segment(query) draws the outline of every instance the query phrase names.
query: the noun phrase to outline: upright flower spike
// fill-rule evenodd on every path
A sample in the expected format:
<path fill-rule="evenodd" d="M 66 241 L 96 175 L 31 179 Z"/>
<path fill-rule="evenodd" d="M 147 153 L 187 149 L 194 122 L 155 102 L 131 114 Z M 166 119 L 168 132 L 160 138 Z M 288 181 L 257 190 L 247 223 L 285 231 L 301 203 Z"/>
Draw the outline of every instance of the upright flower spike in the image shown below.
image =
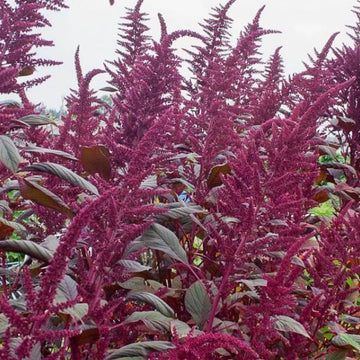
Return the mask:
<path fill-rule="evenodd" d="M 34 31 L 36 29 L 50 26 L 50 22 L 42 13 L 43 10 L 57 10 L 66 7 L 64 0 L 33 1 L 29 0 L 11 2 L 7 0 L 0 0 L 0 7 L 0 94 L 17 94 L 20 98 L 23 104 L 13 105 L 4 103 L 0 105 L 0 133 L 4 134 L 10 129 L 12 124 L 9 120 L 34 113 L 34 107 L 27 97 L 26 90 L 30 88 L 38 85 L 45 81 L 49 76 L 35 78 L 32 76 L 40 66 L 53 66 L 61 63 L 55 61 L 37 57 L 36 48 L 52 46 L 54 42 L 43 39 L 40 33 Z M 30 78 L 30 80 L 22 80 Z"/>
<path fill-rule="evenodd" d="M 139 143 L 146 132 L 165 113 L 171 108 L 174 113 L 182 113 L 183 99 L 181 94 L 182 78 L 179 72 L 181 59 L 176 55 L 172 46 L 175 40 L 184 36 L 199 36 L 191 31 L 177 31 L 167 35 L 165 21 L 161 18 L 163 33 L 159 43 L 155 42 L 150 46 L 144 35 L 129 33 L 130 29 L 126 28 L 123 38 L 127 39 L 126 43 L 121 42 L 120 60 L 112 63 L 116 70 L 108 70 L 113 79 L 109 82 L 119 90 L 113 97 L 114 106 L 109 117 L 109 128 L 105 130 L 112 143 L 111 151 L 113 151 L 118 165 L 124 166 L 129 160 L 126 156 Z M 143 19 L 140 15 L 141 0 L 134 9 L 127 18 L 131 20 L 130 24 L 134 26 L 133 21 L 139 26 Z"/>
<path fill-rule="evenodd" d="M 227 2 L 224 6 L 220 6 L 213 9 L 214 13 L 211 14 L 211 18 L 205 20 L 201 25 L 205 34 L 203 41 L 203 45 L 198 46 L 194 46 L 196 51 L 187 51 L 191 57 L 191 61 L 189 59 L 190 69 L 198 83 L 189 84 L 189 90 L 191 93 L 195 91 L 197 93 L 203 88 L 209 88 L 210 90 L 212 84 L 206 84 L 211 78 L 207 72 L 218 63 L 222 63 L 222 56 L 230 50 L 229 39 L 230 31 L 232 20 L 227 14 L 231 6 L 236 0 L 232 0 Z"/>
<path fill-rule="evenodd" d="M 310 63 L 304 63 L 305 69 L 304 71 L 294 75 L 285 85 L 286 90 L 289 94 L 284 105 L 293 110 L 300 100 L 306 102 L 307 106 L 304 106 L 304 110 L 308 106 L 315 102 L 317 98 L 337 84 L 332 73 L 328 70 L 329 56 L 333 49 L 333 43 L 339 33 L 334 33 L 328 40 L 321 51 L 314 50 L 315 56 L 309 55 Z M 348 80 L 344 78 L 342 82 Z"/>
<path fill-rule="evenodd" d="M 15 1 L 15 6 L 10 6 L 7 0 L 1 0 L 0 5 L 0 22 L 1 26 L 0 31 L 0 39 L 3 43 L 2 51 L 0 53 L 1 66 L 0 71 L 6 69 L 16 69 L 18 73 L 12 78 L 16 85 L 8 86 L 5 93 L 16 92 L 23 88 L 28 88 L 43 81 L 45 79 L 36 79 L 20 83 L 17 77 L 28 76 L 35 72 L 37 66 L 46 66 L 59 64 L 58 62 L 40 58 L 36 58 L 35 48 L 53 45 L 52 41 L 44 40 L 39 33 L 32 33 L 32 29 L 37 28 L 42 28 L 50 25 L 49 21 L 41 14 L 41 10 L 57 10 L 63 7 L 66 7 L 63 0 L 51 1 L 40 1 L 35 4 L 34 2 L 29 0 L 21 1 Z"/>
<path fill-rule="evenodd" d="M 274 53 L 270 58 L 266 66 L 264 77 L 259 81 L 257 87 L 253 90 L 258 93 L 257 102 L 253 104 L 252 117 L 248 121 L 255 125 L 259 125 L 267 120 L 275 117 L 279 111 L 284 97 L 287 91 L 286 87 L 284 86 L 283 71 L 283 62 L 279 52 L 281 48 L 277 48 Z"/>
<path fill-rule="evenodd" d="M 137 57 L 143 55 L 148 48 L 150 38 L 146 34 L 149 29 L 145 24 L 147 18 L 147 14 L 141 11 L 143 0 L 138 0 L 134 8 L 132 9 L 128 9 L 127 15 L 123 18 L 125 22 L 120 24 L 117 44 L 119 47 L 116 51 L 120 58 L 117 60 L 128 66 L 133 65 L 136 61 Z"/>
<path fill-rule="evenodd" d="M 350 161 L 348 163 L 358 171 L 360 168 L 359 146 L 360 132 L 360 111 L 359 100 L 360 88 L 359 63 L 360 55 L 359 44 L 360 25 L 359 21 L 360 15 L 360 10 L 359 6 L 354 6 L 353 11 L 357 19 L 356 25 L 349 27 L 352 32 L 348 34 L 353 41 L 352 45 L 344 44 L 339 48 L 333 50 L 335 57 L 326 62 L 325 69 L 332 77 L 334 82 L 342 82 L 354 77 L 356 79 L 347 90 L 339 94 L 339 104 L 333 108 L 331 114 L 338 118 L 332 123 L 330 123 L 327 129 L 340 141 L 344 136 L 348 145 L 341 150 L 343 156 Z M 348 183 L 352 186 L 358 186 L 358 180 L 354 180 Z"/>
<path fill-rule="evenodd" d="M 276 31 L 263 29 L 258 22 L 263 8 L 258 11 L 253 21 L 241 33 L 234 48 L 230 45 L 229 34 L 232 20 L 227 14 L 234 1 L 228 1 L 226 5 L 215 8 L 211 18 L 205 21 L 203 45 L 196 46 L 196 52 L 188 52 L 193 57 L 189 62 L 197 83 L 191 83 L 187 82 L 190 99 L 186 102 L 187 108 L 187 120 L 184 124 L 185 132 L 191 134 L 186 140 L 191 150 L 199 155 L 200 168 L 199 175 L 189 181 L 197 183 L 194 197 L 200 204 L 205 204 L 207 195 L 211 189 L 207 185 L 211 169 L 215 166 L 225 163 L 238 146 L 241 141 L 239 134 L 244 133 L 253 125 L 262 110 L 266 111 L 265 116 L 274 114 L 279 108 L 273 109 L 266 108 L 271 100 L 277 107 L 281 101 L 280 96 L 270 92 L 280 85 L 281 73 L 281 61 L 277 51 L 272 69 L 278 75 L 272 74 L 272 81 L 276 83 L 271 90 L 254 76 L 261 64 L 261 59 L 259 51 L 260 41 L 264 35 L 276 33 Z M 261 98 L 266 92 L 271 99 L 267 103 L 261 102 Z"/>
<path fill-rule="evenodd" d="M 90 83 L 95 76 L 105 71 L 96 68 L 85 75 L 84 76 L 81 67 L 78 47 L 75 56 L 75 65 L 78 83 L 78 90 L 72 90 L 72 93 L 66 98 L 68 110 L 67 115 L 63 117 L 64 124 L 59 128 L 60 134 L 59 138 L 55 146 L 56 149 L 60 149 L 69 152 L 78 158 L 81 146 L 88 146 L 96 144 L 96 136 L 99 132 L 100 126 L 100 122 L 104 119 L 101 113 L 96 112 L 102 106 L 101 102 L 96 95 L 95 91 L 90 88 Z"/>

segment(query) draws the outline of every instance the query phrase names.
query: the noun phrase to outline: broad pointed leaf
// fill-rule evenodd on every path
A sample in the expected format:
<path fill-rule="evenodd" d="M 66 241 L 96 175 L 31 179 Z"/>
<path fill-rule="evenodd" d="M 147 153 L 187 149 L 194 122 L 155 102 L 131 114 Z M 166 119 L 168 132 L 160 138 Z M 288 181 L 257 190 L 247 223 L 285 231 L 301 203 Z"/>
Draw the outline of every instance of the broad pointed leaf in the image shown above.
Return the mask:
<path fill-rule="evenodd" d="M 327 168 L 328 173 L 329 172 L 333 169 L 339 169 L 345 171 L 346 171 L 349 173 L 356 179 L 359 177 L 355 168 L 348 164 L 335 162 L 330 162 L 323 165 Z"/>
<path fill-rule="evenodd" d="M 93 344 L 99 339 L 100 335 L 99 329 L 98 328 L 93 326 L 83 325 L 82 327 L 84 328 L 81 333 L 81 334 L 71 337 L 71 339 L 72 343 L 78 346 L 86 344 Z"/>
<path fill-rule="evenodd" d="M 185 250 L 181 246 L 179 240 L 175 234 L 171 231 L 165 227 L 159 224 L 154 223 L 149 227 L 141 237 L 137 241 L 145 247 L 152 249 L 161 251 L 167 254 L 171 257 L 185 264 L 189 264 Z"/>
<path fill-rule="evenodd" d="M 9 206 L 8 202 L 4 200 L 0 200 L 0 211 L 5 212 L 11 214 L 13 213 L 12 209 Z"/>
<path fill-rule="evenodd" d="M 18 76 L 22 77 L 23 76 L 28 76 L 33 74 L 35 70 L 36 69 L 32 66 L 24 66 L 23 68 L 19 70 L 18 75 Z"/>
<path fill-rule="evenodd" d="M 24 360 L 39 360 L 42 358 L 41 353 L 41 346 L 40 342 L 36 342 L 32 347 L 29 356 L 20 357 Z M 10 351 L 11 357 L 12 359 L 16 358 L 20 358 L 16 355 L 16 351 L 23 342 L 25 340 L 22 338 L 16 337 L 12 337 L 10 341 Z"/>
<path fill-rule="evenodd" d="M 143 322 L 146 327 L 151 330 L 163 332 L 164 331 L 170 331 L 170 324 L 173 319 L 164 315 L 157 311 L 136 311 L 130 315 L 127 319 L 125 319 L 123 323 L 124 325 L 130 323 Z"/>
<path fill-rule="evenodd" d="M 273 317 L 274 320 L 273 327 L 278 330 L 284 332 L 293 332 L 304 336 L 305 337 L 310 338 L 310 337 L 303 325 L 294 319 L 290 317 L 282 315 L 278 315 Z"/>
<path fill-rule="evenodd" d="M 91 183 L 75 173 L 69 169 L 61 165 L 49 162 L 45 163 L 37 163 L 26 167 L 21 170 L 24 171 L 36 171 L 48 173 L 59 177 L 75 186 L 78 186 L 96 195 L 99 195 L 97 188 Z"/>
<path fill-rule="evenodd" d="M 35 114 L 33 115 L 29 115 L 19 118 L 18 120 L 31 126 L 46 125 L 53 124 L 51 125 L 56 125 L 56 123 L 52 120 L 45 116 L 43 115 Z"/>
<path fill-rule="evenodd" d="M 60 240 L 57 236 L 53 235 L 49 235 L 42 241 L 41 245 L 45 248 L 52 254 L 54 254 L 58 246 L 59 246 Z"/>
<path fill-rule="evenodd" d="M 341 348 L 344 347 L 350 347 L 357 351 L 358 352 L 360 352 L 360 335 L 352 334 L 341 334 L 334 336 L 332 339 L 332 344 L 336 346 Z"/>
<path fill-rule="evenodd" d="M 182 321 L 178 320 L 172 320 L 170 326 L 172 335 L 181 338 L 187 336 L 190 331 L 191 331 L 191 327 L 189 325 Z"/>
<path fill-rule="evenodd" d="M 131 292 L 127 295 L 126 299 L 129 300 L 134 300 L 144 302 L 151 305 L 157 310 L 164 315 L 168 317 L 174 317 L 174 310 L 163 300 L 154 294 L 147 292 L 141 291 L 137 292 Z"/>
<path fill-rule="evenodd" d="M 330 119 L 329 120 L 330 123 L 334 126 L 342 128 L 343 130 L 350 131 L 353 129 L 356 123 L 356 121 L 352 119 L 347 117 L 338 116 Z"/>
<path fill-rule="evenodd" d="M 150 352 L 165 351 L 171 349 L 175 347 L 171 342 L 165 341 L 143 341 L 145 342 L 140 342 L 127 345 L 119 349 L 114 351 L 104 359 L 107 360 L 120 360 L 124 357 L 129 356 L 147 356 Z"/>
<path fill-rule="evenodd" d="M 157 179 L 157 175 L 150 175 L 144 179 L 140 185 L 140 188 L 143 189 L 154 189 L 158 186 Z"/>
<path fill-rule="evenodd" d="M 54 155 L 59 156 L 66 159 L 77 161 L 78 159 L 74 156 L 66 152 L 58 150 L 50 149 L 34 146 L 29 146 L 27 147 L 22 149 L 22 151 L 29 152 L 35 152 Z"/>
<path fill-rule="evenodd" d="M 102 145 L 95 145 L 97 146 L 88 147 L 82 146 L 80 152 L 80 161 L 83 166 L 84 170 L 93 175 L 97 173 L 106 180 L 109 180 L 111 176 L 111 167 L 109 158 L 110 154 L 108 149 Z"/>
<path fill-rule="evenodd" d="M 199 206 L 195 204 L 188 204 L 184 202 L 175 202 L 177 203 L 166 204 L 162 206 L 166 209 L 169 209 L 166 213 L 157 215 L 156 216 L 155 218 L 160 221 L 164 221 L 170 219 L 180 219 L 189 216 L 193 214 L 206 213 L 206 210 Z"/>
<path fill-rule="evenodd" d="M 230 173 L 231 169 L 228 163 L 223 163 L 225 164 L 220 164 L 215 166 L 211 169 L 207 180 L 207 184 L 210 189 L 217 186 L 221 185 L 222 183 L 221 175 L 225 175 Z"/>
<path fill-rule="evenodd" d="M 8 219 L 0 218 L 0 239 L 3 239 L 10 235 L 15 231 L 19 234 L 21 235 L 26 234 L 26 228 L 22 225 L 16 222 L 7 220 Z"/>
<path fill-rule="evenodd" d="M 256 287 L 260 287 L 267 286 L 267 280 L 266 280 L 262 278 L 258 278 L 256 279 L 243 279 L 238 282 L 240 282 L 244 284 L 252 291 L 256 290 Z"/>
<path fill-rule="evenodd" d="M 138 262 L 133 260 L 120 260 L 116 263 L 119 265 L 123 266 L 125 271 L 125 272 L 132 273 L 141 272 L 146 271 L 151 269 L 151 267 L 149 266 L 145 266 Z"/>
<path fill-rule="evenodd" d="M 10 324 L 7 317 L 2 313 L 0 315 L 0 337 L 1 339 L 4 335 L 5 336 L 6 329 L 10 326 Z"/>
<path fill-rule="evenodd" d="M 321 155 L 327 155 L 331 157 L 335 160 L 336 160 L 336 149 L 333 148 L 333 147 L 326 145 L 319 145 L 318 147 L 320 156 Z"/>
<path fill-rule="evenodd" d="M 144 278 L 140 277 L 132 277 L 127 280 L 119 284 L 122 288 L 130 290 L 140 290 L 138 291 L 144 290 L 147 286 L 145 283 L 145 282 Z"/>
<path fill-rule="evenodd" d="M 194 320 L 199 327 L 201 329 L 205 323 L 208 319 L 211 311 L 211 302 L 208 294 L 204 286 L 201 281 L 197 281 L 189 287 L 186 292 L 185 297 L 185 305 L 186 309 L 192 316 Z"/>
<path fill-rule="evenodd" d="M 57 303 L 69 301 L 74 300 L 77 296 L 78 294 L 77 285 L 76 281 L 72 279 L 69 275 L 65 275 L 65 276 L 61 281 L 58 286 L 57 290 L 56 301 Z"/>
<path fill-rule="evenodd" d="M 20 156 L 19 152 L 17 148 L 13 142 L 9 137 L 4 135 L 0 135 L 0 162 L 4 164 L 3 165 L 14 173 L 17 171 L 20 160 Z"/>
<path fill-rule="evenodd" d="M 24 199 L 31 200 L 38 204 L 58 211 L 68 216 L 69 217 L 73 217 L 73 213 L 71 209 L 64 203 L 62 199 L 47 189 L 41 186 L 35 182 L 25 179 L 19 179 L 20 192 Z"/>
<path fill-rule="evenodd" d="M 15 108 L 20 108 L 21 104 L 18 101 L 11 99 L 0 100 L 0 107 Z"/>
<path fill-rule="evenodd" d="M 0 242 L 0 250 L 7 251 L 11 251 L 20 253 L 28 255 L 33 258 L 46 262 L 50 261 L 52 257 L 51 253 L 40 245 L 31 241 L 27 240 L 5 240 Z"/>
<path fill-rule="evenodd" d="M 108 87 L 104 87 L 99 90 L 109 92 L 115 92 L 119 90 L 113 87 L 107 86 Z"/>
<path fill-rule="evenodd" d="M 334 352 L 333 352 L 326 357 L 326 360 L 345 360 L 348 352 L 347 350 L 339 350 Z"/>
<path fill-rule="evenodd" d="M 60 314 L 63 314 L 71 316 L 71 318 L 75 321 L 79 321 L 83 324 L 83 320 L 82 320 L 86 315 L 88 313 L 89 307 L 87 303 L 78 303 L 73 306 L 60 311 Z"/>
<path fill-rule="evenodd" d="M 140 291 L 145 291 L 154 293 L 158 291 L 160 289 L 164 287 L 164 285 L 154 280 L 146 280 L 142 277 L 132 277 L 125 281 L 126 282 L 119 283 L 120 286 L 125 289 Z"/>

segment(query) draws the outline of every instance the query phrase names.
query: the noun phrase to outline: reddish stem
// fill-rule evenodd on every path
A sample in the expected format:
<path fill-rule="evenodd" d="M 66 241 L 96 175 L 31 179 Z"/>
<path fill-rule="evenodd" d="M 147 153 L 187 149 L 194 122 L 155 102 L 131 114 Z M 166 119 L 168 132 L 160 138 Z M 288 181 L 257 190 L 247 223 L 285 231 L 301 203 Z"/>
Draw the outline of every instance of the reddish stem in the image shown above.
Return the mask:
<path fill-rule="evenodd" d="M 210 315 L 209 316 L 207 328 L 207 332 L 210 332 L 212 330 L 215 317 L 218 306 L 220 302 L 221 298 L 224 288 L 227 283 L 231 273 L 233 267 L 234 261 L 237 257 L 242 249 L 245 243 L 246 236 L 243 236 L 239 245 L 232 259 L 232 260 L 227 263 L 224 275 L 223 275 L 221 283 L 216 296 L 213 303 Z"/>

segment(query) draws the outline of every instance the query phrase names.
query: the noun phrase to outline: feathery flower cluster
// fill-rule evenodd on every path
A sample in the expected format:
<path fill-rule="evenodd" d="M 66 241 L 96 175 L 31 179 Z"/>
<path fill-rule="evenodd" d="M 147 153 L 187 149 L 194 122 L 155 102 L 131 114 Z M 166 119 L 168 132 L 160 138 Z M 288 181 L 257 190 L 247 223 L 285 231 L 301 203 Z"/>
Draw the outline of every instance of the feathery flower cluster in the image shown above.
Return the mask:
<path fill-rule="evenodd" d="M 293 360 L 303 358 L 356 359 L 359 354 L 359 200 L 359 133 L 359 23 L 352 27 L 354 44 L 333 49 L 335 35 L 311 58 L 304 71 L 285 80 L 279 46 L 268 60 L 261 55 L 261 38 L 278 32 L 260 27 L 262 8 L 232 43 L 230 10 L 237 0 L 230 0 L 214 9 L 202 25 L 202 34 L 182 29 L 169 34 L 164 17 L 159 15 L 161 33 L 158 42 L 149 36 L 141 0 L 128 10 L 119 28 L 117 59 L 84 75 L 78 49 L 74 57 L 78 86 L 67 98 L 67 111 L 57 120 L 38 114 L 26 94 L 28 87 L 40 85 L 44 78 L 21 82 L 22 76 L 31 76 L 38 66 L 56 65 L 54 61 L 36 58 L 34 48 L 53 45 L 31 30 L 50 25 L 42 10 L 59 10 L 66 7 L 62 0 L 0 1 L 0 93 L 20 95 L 21 103 L 7 101 L 0 103 L 0 251 L 1 255 L 0 340 L 0 359 L 171 359 L 276 359 Z M 105 103 L 90 86 L 93 78 L 103 72 L 109 76 L 109 85 L 101 90 L 111 92 L 111 100 Z M 186 35 L 195 44 L 182 59 L 176 51 L 176 40 Z M 20 264 L 7 267 L 15 253 Z M 190 76 L 181 72 L 184 65 L 190 66 Z M 360 10 L 355 6 L 355 14 L 360 20 Z"/>

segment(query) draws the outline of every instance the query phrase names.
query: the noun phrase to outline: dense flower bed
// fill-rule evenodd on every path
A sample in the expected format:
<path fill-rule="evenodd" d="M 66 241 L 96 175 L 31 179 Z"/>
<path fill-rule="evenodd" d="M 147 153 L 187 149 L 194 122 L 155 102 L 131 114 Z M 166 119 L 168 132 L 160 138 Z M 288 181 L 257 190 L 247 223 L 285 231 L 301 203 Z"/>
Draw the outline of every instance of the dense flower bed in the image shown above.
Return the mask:
<path fill-rule="evenodd" d="M 230 40 L 232 22 L 227 12 L 235 0 L 216 7 L 202 25 L 202 34 L 185 29 L 169 33 L 164 19 L 160 15 L 161 39 L 150 38 L 139 0 L 121 21 L 116 61 L 84 74 L 78 50 L 75 57 L 78 86 L 67 98 L 67 112 L 58 119 L 39 112 L 26 95 L 29 88 L 40 85 L 46 78 L 34 78 L 36 67 L 58 63 L 36 57 L 36 47 L 53 45 L 36 31 L 49 24 L 43 12 L 65 9 L 64 0 L 0 0 L 0 94 L 18 95 L 22 101 L 5 100 L 0 103 L 0 268 L 1 286 L 0 309 L 0 359 L 241 359 L 357 359 L 360 353 L 359 302 L 360 238 L 359 181 L 360 159 L 360 10 L 353 8 L 359 21 L 352 29 L 352 45 L 333 49 L 334 34 L 310 59 L 303 72 L 285 78 L 279 47 L 267 61 L 260 53 L 261 38 L 277 32 L 260 27 L 262 8 L 243 30 L 234 44 Z M 190 36 L 196 45 L 188 50 L 186 61 L 176 54 L 176 39 Z M 109 75 L 109 84 L 98 93 L 91 88 L 91 80 L 103 71 Z M 190 69 L 190 76 L 180 71 L 185 62 Z M 101 100 L 104 92 L 111 95 L 111 101 Z"/>

